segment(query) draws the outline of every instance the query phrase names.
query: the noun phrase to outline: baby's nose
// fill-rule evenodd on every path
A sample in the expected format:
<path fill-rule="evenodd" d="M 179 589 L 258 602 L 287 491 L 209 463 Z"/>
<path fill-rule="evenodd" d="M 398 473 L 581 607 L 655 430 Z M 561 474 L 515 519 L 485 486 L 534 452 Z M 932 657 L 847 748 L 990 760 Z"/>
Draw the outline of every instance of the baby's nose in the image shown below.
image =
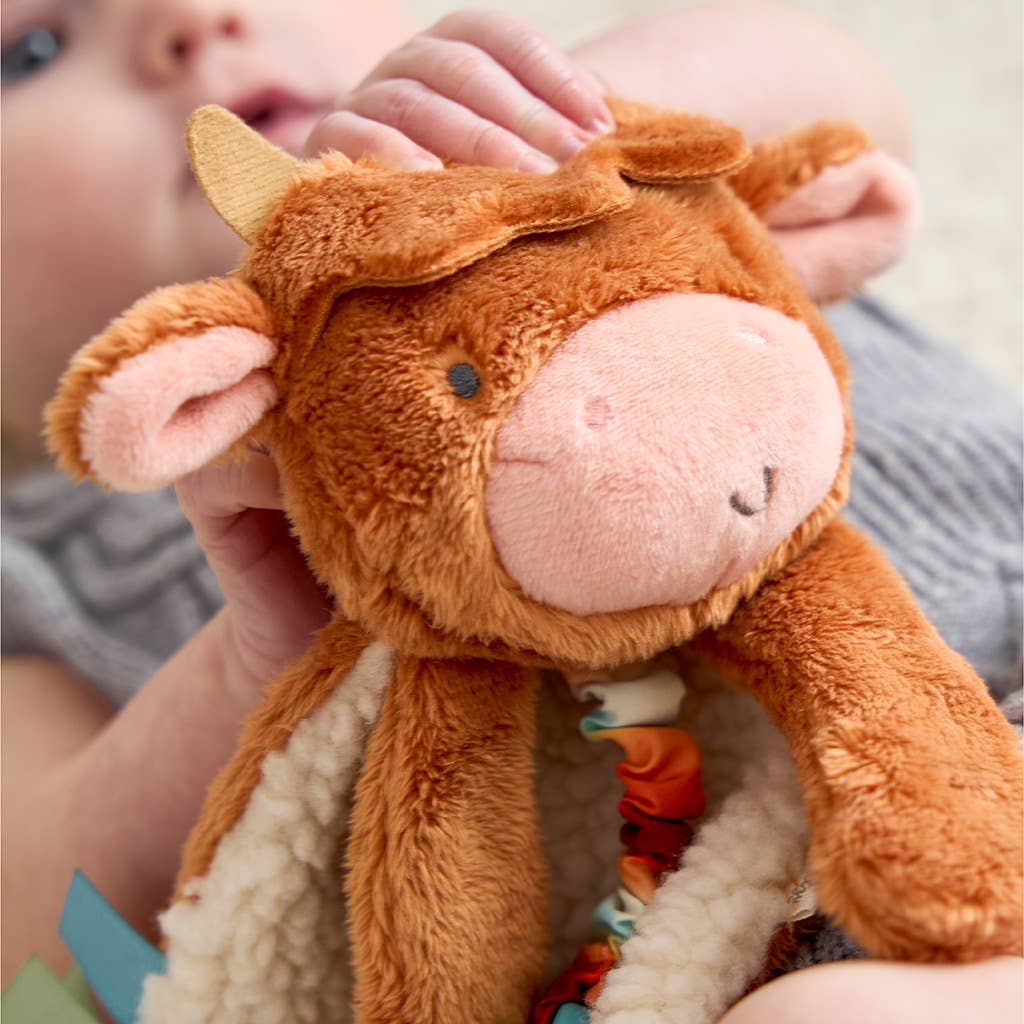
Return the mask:
<path fill-rule="evenodd" d="M 204 48 L 217 40 L 235 39 L 244 35 L 246 30 L 244 17 L 232 6 L 216 0 L 148 0 L 141 4 L 130 6 L 137 20 L 132 34 L 133 58 L 140 76 L 149 85 L 165 84 L 191 73 Z"/>

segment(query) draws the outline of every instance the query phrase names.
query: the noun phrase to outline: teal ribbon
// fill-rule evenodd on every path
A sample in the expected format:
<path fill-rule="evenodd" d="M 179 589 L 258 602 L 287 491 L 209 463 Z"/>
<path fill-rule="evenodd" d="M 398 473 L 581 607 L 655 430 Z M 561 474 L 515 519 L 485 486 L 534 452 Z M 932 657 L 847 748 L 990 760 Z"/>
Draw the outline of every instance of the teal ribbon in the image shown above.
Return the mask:
<path fill-rule="evenodd" d="M 590 1014 L 587 1008 L 575 1003 L 564 1003 L 559 1008 L 552 1020 L 552 1024 L 589 1024 L 590 1018 Z"/>
<path fill-rule="evenodd" d="M 580 720 L 579 729 L 584 738 L 589 739 L 594 732 L 601 731 L 614 726 L 614 719 L 611 713 L 599 706 L 591 711 Z"/>
<path fill-rule="evenodd" d="M 164 955 L 126 923 L 82 872 L 76 870 L 66 897 L 59 930 L 60 936 L 72 954 L 93 991 L 117 1024 L 135 1024 L 145 979 L 149 974 L 164 974 L 166 963 Z"/>
<path fill-rule="evenodd" d="M 613 895 L 608 897 L 599 904 L 593 915 L 593 921 L 604 934 L 617 937 L 620 941 L 624 941 L 630 937 L 636 920 L 635 915 L 620 909 L 616 906 L 617 896 Z"/>

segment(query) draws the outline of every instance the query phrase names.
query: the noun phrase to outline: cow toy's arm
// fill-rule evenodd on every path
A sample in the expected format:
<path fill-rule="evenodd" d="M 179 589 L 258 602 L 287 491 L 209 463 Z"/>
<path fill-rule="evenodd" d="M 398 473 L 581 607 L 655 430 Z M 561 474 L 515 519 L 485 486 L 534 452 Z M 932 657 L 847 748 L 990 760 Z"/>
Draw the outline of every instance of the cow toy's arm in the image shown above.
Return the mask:
<path fill-rule="evenodd" d="M 924 961 L 963 960 L 1021 951 L 1021 760 L 1015 737 L 968 663 L 948 649 L 918 609 L 906 585 L 872 544 L 847 524 L 834 523 L 816 545 L 738 610 L 728 624 L 699 638 L 696 646 L 731 678 L 756 694 L 790 742 L 803 788 L 812 833 L 811 866 L 822 906 L 873 954 Z"/>

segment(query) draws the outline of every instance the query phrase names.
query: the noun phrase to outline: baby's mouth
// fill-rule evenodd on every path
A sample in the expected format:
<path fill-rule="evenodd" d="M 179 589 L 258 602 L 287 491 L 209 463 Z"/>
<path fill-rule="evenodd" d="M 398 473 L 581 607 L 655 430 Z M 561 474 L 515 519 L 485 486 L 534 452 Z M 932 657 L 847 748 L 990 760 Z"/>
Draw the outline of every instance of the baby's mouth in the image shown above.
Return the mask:
<path fill-rule="evenodd" d="M 281 87 L 273 86 L 250 91 L 224 105 L 269 141 L 297 156 L 301 155 L 306 139 L 317 120 L 331 109 L 329 104 L 315 101 Z"/>
<path fill-rule="evenodd" d="M 270 142 L 297 157 L 302 156 L 307 138 L 318 120 L 333 109 L 331 102 L 308 98 L 283 87 L 272 86 L 251 90 L 221 104 L 266 138 Z M 190 167 L 185 165 L 183 187 L 186 192 L 198 187 Z"/>

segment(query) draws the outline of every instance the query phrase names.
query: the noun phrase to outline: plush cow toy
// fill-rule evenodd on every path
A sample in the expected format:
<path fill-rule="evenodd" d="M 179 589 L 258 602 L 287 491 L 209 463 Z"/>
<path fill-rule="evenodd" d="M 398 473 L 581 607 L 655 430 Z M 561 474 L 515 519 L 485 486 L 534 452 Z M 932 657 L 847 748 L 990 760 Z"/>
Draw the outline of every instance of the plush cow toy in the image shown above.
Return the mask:
<path fill-rule="evenodd" d="M 409 173 L 329 154 L 308 164 L 294 161 L 219 107 L 197 111 L 188 132 L 194 172 L 216 211 L 251 246 L 237 274 L 151 293 L 77 355 L 49 412 L 50 440 L 69 471 L 127 491 L 161 487 L 212 459 L 266 445 L 279 467 L 287 513 L 311 567 L 336 600 L 335 618 L 268 690 L 210 795 L 185 851 L 175 903 L 162 918 L 169 970 L 147 982 L 144 1020 L 522 1024 L 529 1019 L 710 1022 L 760 973 L 808 863 L 818 905 L 875 955 L 954 962 L 1020 950 L 1020 760 L 1014 736 L 969 665 L 945 646 L 876 547 L 836 517 L 847 493 L 852 438 L 844 357 L 813 302 L 838 296 L 897 257 L 911 226 L 914 192 L 905 172 L 849 126 L 821 124 L 748 149 L 737 131 L 707 119 L 616 104 L 618 128 L 549 176 L 463 166 Z M 613 734 L 627 751 L 624 855 L 602 945 L 586 944 L 574 970 L 595 974 L 542 1000 L 548 931 L 557 939 L 548 981 L 592 934 L 559 891 L 596 903 L 614 877 L 593 868 L 592 818 L 617 788 L 591 746 L 558 730 L 572 716 L 565 679 L 604 704 L 588 728 Z M 545 836 L 555 884 L 546 896 Z M 695 772 L 700 747 L 708 810 Z M 535 745 L 543 767 L 535 794 Z"/>

